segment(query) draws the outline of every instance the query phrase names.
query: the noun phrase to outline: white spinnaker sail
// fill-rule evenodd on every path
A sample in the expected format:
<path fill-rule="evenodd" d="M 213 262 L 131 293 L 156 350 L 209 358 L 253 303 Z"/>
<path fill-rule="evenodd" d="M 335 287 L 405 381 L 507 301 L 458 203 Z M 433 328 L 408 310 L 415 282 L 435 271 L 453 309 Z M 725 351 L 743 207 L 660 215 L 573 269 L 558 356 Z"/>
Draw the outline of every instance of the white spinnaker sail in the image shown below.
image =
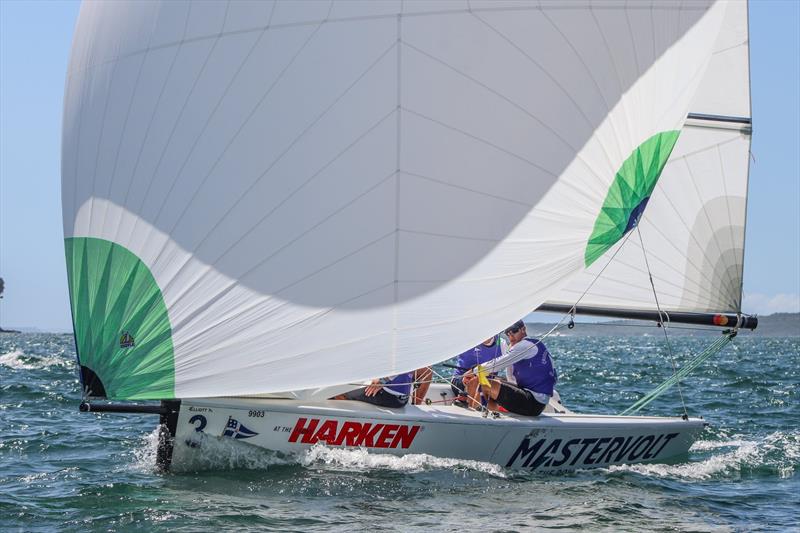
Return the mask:
<path fill-rule="evenodd" d="M 639 225 L 641 237 L 635 232 L 572 281 L 547 303 L 572 305 L 580 300 L 580 305 L 612 309 L 657 310 L 642 247 L 643 242 L 661 309 L 671 311 L 726 313 L 741 313 L 746 204 L 751 138 L 747 3 L 737 2 L 729 6 L 706 74 L 690 107 L 690 116 L 654 191 Z"/>
<path fill-rule="evenodd" d="M 658 176 L 705 71 L 727 7 L 725 2 L 472 2 L 88 2 L 81 7 L 65 94 L 62 176 L 63 213 L 73 317 L 84 384 L 113 398 L 162 398 L 249 394 L 323 386 L 411 370 L 460 352 L 529 312 L 603 250 L 604 243 L 587 249 L 587 239 L 598 232 L 600 208 L 613 202 L 612 185 L 620 168 L 642 170 L 651 185 Z"/>

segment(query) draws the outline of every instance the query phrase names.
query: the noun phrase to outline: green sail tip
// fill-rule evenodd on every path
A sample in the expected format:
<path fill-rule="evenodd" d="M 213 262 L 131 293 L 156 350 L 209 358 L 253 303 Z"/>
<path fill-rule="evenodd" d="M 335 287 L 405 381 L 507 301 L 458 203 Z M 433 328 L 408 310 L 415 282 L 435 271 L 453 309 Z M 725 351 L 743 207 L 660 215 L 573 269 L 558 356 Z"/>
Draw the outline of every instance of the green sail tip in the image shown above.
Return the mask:
<path fill-rule="evenodd" d="M 645 209 L 648 200 L 678 139 L 680 131 L 665 131 L 652 136 L 634 150 L 617 172 L 596 220 L 585 250 L 585 264 L 587 268 L 623 237 L 628 232 L 636 226 Z"/>
<path fill-rule="evenodd" d="M 106 240 L 94 238 L 76 237 L 65 239 L 65 247 L 70 295 L 76 342 L 84 386 L 94 395 L 103 395 L 110 399 L 169 399 L 175 396 L 175 380 L 172 330 L 161 290 L 147 266 L 134 254 L 124 247 Z"/>

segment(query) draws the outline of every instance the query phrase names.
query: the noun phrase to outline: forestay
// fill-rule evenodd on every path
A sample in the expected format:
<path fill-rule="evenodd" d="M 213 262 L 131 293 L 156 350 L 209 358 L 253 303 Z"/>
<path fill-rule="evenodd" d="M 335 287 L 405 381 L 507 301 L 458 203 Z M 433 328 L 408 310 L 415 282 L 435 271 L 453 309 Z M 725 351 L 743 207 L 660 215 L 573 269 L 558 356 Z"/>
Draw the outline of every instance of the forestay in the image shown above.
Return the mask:
<path fill-rule="evenodd" d="M 471 2 L 93 2 L 82 5 L 74 41 L 65 93 L 62 176 L 64 231 L 76 341 L 87 394 L 119 398 L 162 398 L 252 394 L 344 383 L 416 368 L 458 353 L 529 312 L 615 242 L 600 209 L 620 186 L 618 175 L 641 176 L 644 194 L 653 187 L 672 149 L 715 45 L 728 4 L 709 2 Z M 698 138 L 679 152 L 683 160 L 709 140 L 707 130 L 698 130 Z"/>
<path fill-rule="evenodd" d="M 746 2 L 736 2 L 729 6 L 708 70 L 690 106 L 690 114 L 670 159 L 665 167 L 639 225 L 641 237 L 635 232 L 577 277 L 547 303 L 572 305 L 579 301 L 581 306 L 615 309 L 657 310 L 642 249 L 644 245 L 661 309 L 668 311 L 723 313 L 740 313 L 741 308 L 746 202 L 751 138 L 747 6 Z"/>

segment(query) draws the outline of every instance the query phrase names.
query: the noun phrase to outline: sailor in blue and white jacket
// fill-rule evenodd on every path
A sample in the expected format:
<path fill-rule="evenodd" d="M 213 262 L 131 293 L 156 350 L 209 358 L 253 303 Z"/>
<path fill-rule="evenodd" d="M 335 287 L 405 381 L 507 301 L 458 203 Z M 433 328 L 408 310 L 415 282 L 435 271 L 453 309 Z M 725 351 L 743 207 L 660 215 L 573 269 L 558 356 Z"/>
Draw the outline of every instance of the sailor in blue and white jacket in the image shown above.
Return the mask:
<path fill-rule="evenodd" d="M 497 403 L 510 412 L 530 416 L 537 416 L 543 411 L 552 396 L 557 379 L 557 375 L 551 356 L 545 345 L 537 339 L 528 337 L 524 323 L 519 321 L 505 330 L 511 346 L 506 354 L 486 362 L 482 365 L 489 373 L 496 373 L 510 366 L 515 383 L 498 379 L 490 379 L 489 402 L 489 410 L 495 410 Z M 477 379 L 472 370 L 464 374 L 464 383 Z"/>

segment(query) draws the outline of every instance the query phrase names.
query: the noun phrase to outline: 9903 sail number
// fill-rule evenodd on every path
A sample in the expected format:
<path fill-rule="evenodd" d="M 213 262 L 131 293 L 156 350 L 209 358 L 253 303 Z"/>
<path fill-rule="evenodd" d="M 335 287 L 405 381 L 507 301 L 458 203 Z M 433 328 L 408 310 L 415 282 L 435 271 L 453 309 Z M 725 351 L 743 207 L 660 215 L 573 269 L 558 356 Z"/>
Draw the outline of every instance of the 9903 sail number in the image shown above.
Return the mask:
<path fill-rule="evenodd" d="M 260 418 L 264 418 L 265 416 L 265 411 L 263 410 L 249 410 L 248 416 L 251 417 Z"/>

